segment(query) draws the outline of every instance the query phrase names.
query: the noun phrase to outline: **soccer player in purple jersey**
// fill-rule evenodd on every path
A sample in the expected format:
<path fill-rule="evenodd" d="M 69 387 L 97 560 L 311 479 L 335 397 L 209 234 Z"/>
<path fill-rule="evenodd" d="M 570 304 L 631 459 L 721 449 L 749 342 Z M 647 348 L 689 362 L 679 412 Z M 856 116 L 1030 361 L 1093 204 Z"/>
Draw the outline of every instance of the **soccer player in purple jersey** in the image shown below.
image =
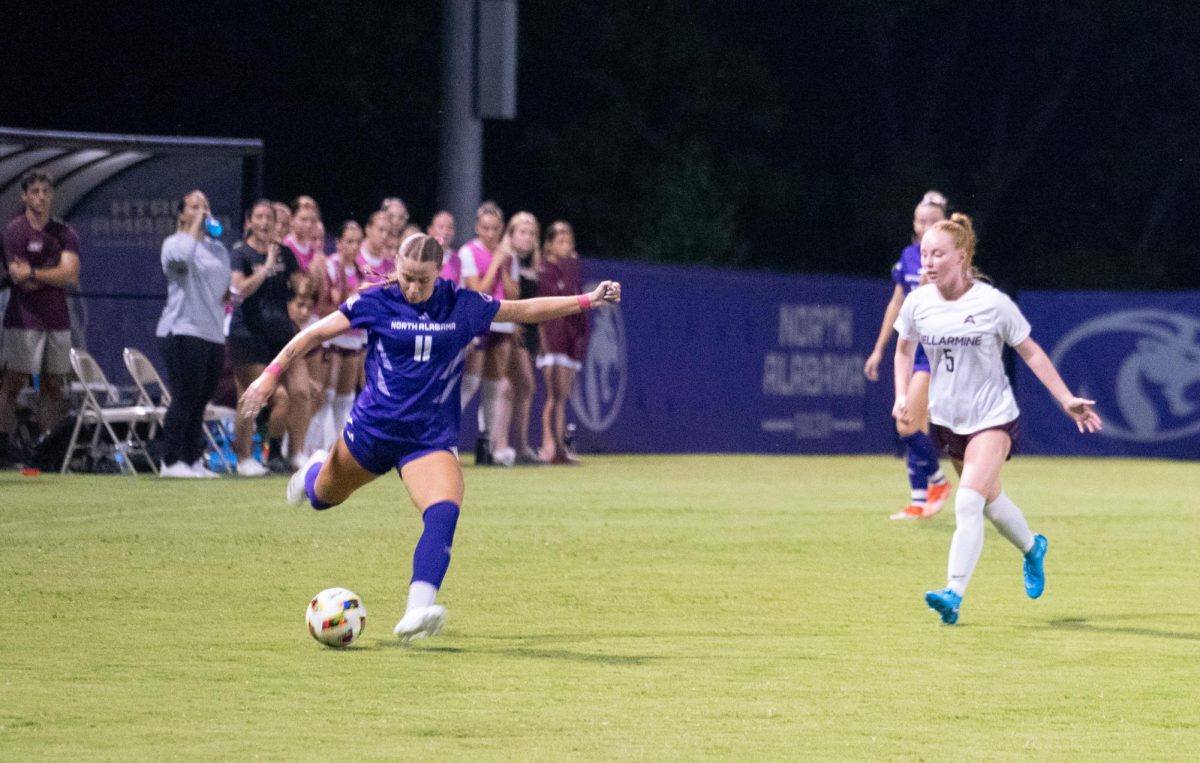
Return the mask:
<path fill-rule="evenodd" d="M 912 419 L 896 421 L 896 429 L 906 448 L 906 458 L 911 497 L 909 505 L 889 518 L 895 520 L 928 518 L 940 511 L 950 493 L 950 485 L 941 471 L 936 449 L 930 438 L 927 406 L 930 369 L 928 358 L 918 344 L 908 396 Z M 913 221 L 914 243 L 902 250 L 899 261 L 892 267 L 892 276 L 895 286 L 892 297 L 887 307 L 875 346 L 864 366 L 864 374 L 872 383 L 879 380 L 878 370 L 885 350 L 892 337 L 894 323 L 906 295 L 921 284 L 920 241 L 926 230 L 935 223 L 945 219 L 946 209 L 945 197 L 931 190 L 915 208 Z"/>
<path fill-rule="evenodd" d="M 985 516 L 1022 554 L 1024 583 L 1027 595 L 1036 600 L 1045 588 L 1044 558 L 1049 544 L 1044 536 L 1033 534 L 1020 508 L 1005 494 L 999 477 L 1004 464 L 1011 456 L 1017 436 L 1019 411 L 1003 367 L 1002 352 L 1004 345 L 1012 346 L 1082 432 L 1100 431 L 1102 421 L 1092 408 L 1095 402 L 1073 395 L 1046 354 L 1032 338 L 1030 325 L 1009 297 L 983 281 L 972 265 L 976 241 L 970 217 L 956 212 L 950 220 L 936 223 L 925 233 L 921 245 L 922 270 L 928 282 L 906 297 L 895 325 L 899 335 L 895 357 L 894 377 L 896 398 L 892 414 L 899 420 L 911 420 L 914 414 L 908 401 L 912 366 L 918 341 L 927 349 L 932 367 L 928 409 L 935 441 L 952 460 L 961 478 L 955 501 L 956 529 L 950 546 L 946 588 L 925 593 L 925 601 L 948 625 L 958 621 L 959 608 L 983 546 Z"/>
<path fill-rule="evenodd" d="M 446 610 L 434 601 L 449 565 L 452 542 L 464 494 L 464 482 L 456 450 L 459 434 L 459 389 L 467 350 L 472 338 L 486 332 L 493 321 L 536 323 L 586 311 L 595 305 L 620 302 L 620 283 L 605 281 L 589 294 L 510 301 L 455 287 L 439 277 L 444 249 L 434 238 L 418 233 L 401 242 L 394 275 L 350 298 L 337 310 L 298 334 L 243 394 L 239 414 L 252 419 L 269 399 L 282 373 L 314 347 L 351 329 L 365 329 L 368 335 L 367 384 L 357 398 L 345 430 L 331 452 L 317 451 L 287 485 L 287 501 L 298 506 L 306 499 L 317 510 L 342 503 L 356 490 L 396 467 L 414 504 L 423 514 L 424 530 L 414 552 L 413 571 L 406 611 L 393 632 L 406 641 L 436 634 L 445 622 Z"/>

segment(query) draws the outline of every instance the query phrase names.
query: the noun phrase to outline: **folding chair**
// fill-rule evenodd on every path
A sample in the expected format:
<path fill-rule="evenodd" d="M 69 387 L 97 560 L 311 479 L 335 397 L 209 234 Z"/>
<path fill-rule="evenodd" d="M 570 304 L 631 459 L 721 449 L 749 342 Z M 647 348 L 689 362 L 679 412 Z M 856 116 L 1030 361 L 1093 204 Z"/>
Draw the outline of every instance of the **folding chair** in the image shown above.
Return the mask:
<path fill-rule="evenodd" d="M 157 426 L 162 426 L 165 420 L 165 412 L 171 401 L 171 395 L 158 371 L 142 352 L 134 348 L 127 347 L 122 351 L 125 365 L 138 390 L 139 395 L 138 404 L 155 409 L 157 420 Z M 233 471 L 237 466 L 226 457 L 225 449 L 220 446 L 209 427 L 211 424 L 225 443 L 232 443 L 232 438 L 224 422 L 234 417 L 237 412 L 232 408 L 209 403 L 205 410 L 203 431 L 209 447 L 220 459 L 226 471 Z M 159 391 L 159 404 L 155 405 L 149 391 L 150 386 L 156 386 Z"/>
<path fill-rule="evenodd" d="M 82 401 L 60 471 L 65 474 L 76 451 L 85 448 L 92 452 L 98 447 L 101 433 L 106 433 L 115 450 L 125 458 L 117 458 L 122 473 L 136 474 L 137 470 L 131 457 L 141 455 L 150 464 L 151 470 L 157 474 L 158 468 L 147 451 L 145 441 L 136 433 L 137 424 L 153 425 L 157 420 L 153 410 L 143 405 L 123 406 L 113 404 L 118 398 L 117 391 L 110 384 L 93 357 L 87 351 L 72 348 L 70 352 L 71 365 L 82 386 Z M 94 431 L 90 443 L 79 445 L 79 436 L 84 424 L 92 425 Z M 114 425 L 126 425 L 126 433 L 124 439 L 117 436 Z M 102 404 L 97 394 L 98 390 L 102 392 L 107 404 Z"/>

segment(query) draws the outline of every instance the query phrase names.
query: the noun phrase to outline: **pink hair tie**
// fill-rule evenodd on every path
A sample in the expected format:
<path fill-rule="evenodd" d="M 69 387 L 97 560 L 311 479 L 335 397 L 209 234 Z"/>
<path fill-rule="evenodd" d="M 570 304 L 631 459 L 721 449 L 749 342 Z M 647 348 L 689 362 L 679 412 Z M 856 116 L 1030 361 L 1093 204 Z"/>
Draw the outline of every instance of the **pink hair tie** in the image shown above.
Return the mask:
<path fill-rule="evenodd" d="M 588 312 L 592 307 L 590 297 L 586 294 L 577 295 L 577 299 L 581 312 Z"/>
<path fill-rule="evenodd" d="M 270 373 L 278 377 L 282 372 L 282 366 L 277 362 L 272 362 L 265 367 L 264 372 Z"/>

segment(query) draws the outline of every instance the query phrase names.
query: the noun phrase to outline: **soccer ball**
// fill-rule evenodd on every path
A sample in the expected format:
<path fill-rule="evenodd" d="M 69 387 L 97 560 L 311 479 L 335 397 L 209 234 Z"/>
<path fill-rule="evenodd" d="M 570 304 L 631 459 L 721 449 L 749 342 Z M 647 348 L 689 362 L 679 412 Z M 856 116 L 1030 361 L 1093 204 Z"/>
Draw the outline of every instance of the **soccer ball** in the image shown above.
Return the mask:
<path fill-rule="evenodd" d="M 338 648 L 348 646 L 362 633 L 366 622 L 366 610 L 359 596 L 344 588 L 336 587 L 324 590 L 315 595 L 306 609 L 306 621 L 309 632 L 317 641 L 327 646 Z"/>

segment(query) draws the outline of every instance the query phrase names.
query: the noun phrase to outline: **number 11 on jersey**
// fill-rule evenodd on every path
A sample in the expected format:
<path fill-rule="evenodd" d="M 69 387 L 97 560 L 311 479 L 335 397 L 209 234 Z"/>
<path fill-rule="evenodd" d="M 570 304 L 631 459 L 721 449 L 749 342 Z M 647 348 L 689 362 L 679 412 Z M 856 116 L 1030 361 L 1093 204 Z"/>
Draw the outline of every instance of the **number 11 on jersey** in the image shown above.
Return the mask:
<path fill-rule="evenodd" d="M 431 349 L 432 345 L 432 335 L 417 335 L 415 338 L 415 343 L 414 360 L 420 362 L 426 362 L 430 360 Z"/>

